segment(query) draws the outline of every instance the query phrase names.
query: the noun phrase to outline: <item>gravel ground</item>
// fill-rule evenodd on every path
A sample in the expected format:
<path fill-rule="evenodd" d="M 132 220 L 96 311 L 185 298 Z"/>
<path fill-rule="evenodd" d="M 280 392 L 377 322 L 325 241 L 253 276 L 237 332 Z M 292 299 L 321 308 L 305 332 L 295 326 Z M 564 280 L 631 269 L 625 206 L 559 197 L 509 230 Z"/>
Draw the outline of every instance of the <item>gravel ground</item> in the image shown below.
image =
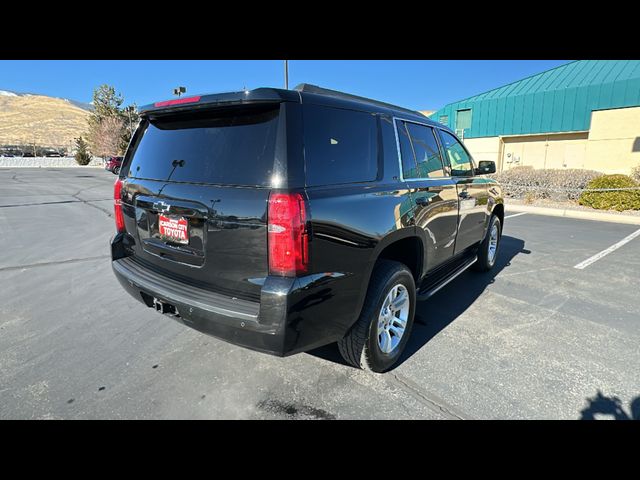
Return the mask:
<path fill-rule="evenodd" d="M 567 202 L 556 201 L 545 199 L 538 199 L 533 202 L 527 202 L 521 199 L 505 198 L 505 203 L 513 205 L 524 205 L 538 207 L 565 209 L 569 209 L 592 212 L 604 212 L 614 214 L 640 216 L 640 210 L 628 210 L 620 212 L 615 210 L 596 210 L 592 208 L 581 205 L 576 202 L 567 201 Z"/>

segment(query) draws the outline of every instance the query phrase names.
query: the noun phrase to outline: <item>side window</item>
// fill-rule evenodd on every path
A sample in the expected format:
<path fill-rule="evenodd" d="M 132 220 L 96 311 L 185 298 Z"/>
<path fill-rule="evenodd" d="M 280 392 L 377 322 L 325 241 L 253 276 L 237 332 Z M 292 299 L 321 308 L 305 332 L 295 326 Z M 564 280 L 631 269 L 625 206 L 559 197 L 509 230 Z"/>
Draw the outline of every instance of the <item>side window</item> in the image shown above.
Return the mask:
<path fill-rule="evenodd" d="M 417 168 L 415 158 L 408 131 L 407 131 L 405 122 L 397 120 L 396 123 L 403 169 L 403 178 L 417 178 Z"/>
<path fill-rule="evenodd" d="M 376 117 L 368 113 L 306 104 L 303 111 L 305 163 L 306 167 L 306 185 L 313 186 L 374 181 L 378 174 L 378 156 L 377 152 L 378 132 Z"/>
<path fill-rule="evenodd" d="M 406 124 L 412 143 L 416 159 L 418 174 L 414 177 L 406 177 L 409 178 L 428 178 L 441 177 L 445 176 L 443 165 L 434 131 L 432 128 L 425 126 L 408 122 Z"/>
<path fill-rule="evenodd" d="M 451 176 L 472 176 L 473 172 L 472 163 L 471 159 L 464 148 L 456 138 L 447 132 L 441 130 L 440 133 L 443 147 L 451 166 Z"/>

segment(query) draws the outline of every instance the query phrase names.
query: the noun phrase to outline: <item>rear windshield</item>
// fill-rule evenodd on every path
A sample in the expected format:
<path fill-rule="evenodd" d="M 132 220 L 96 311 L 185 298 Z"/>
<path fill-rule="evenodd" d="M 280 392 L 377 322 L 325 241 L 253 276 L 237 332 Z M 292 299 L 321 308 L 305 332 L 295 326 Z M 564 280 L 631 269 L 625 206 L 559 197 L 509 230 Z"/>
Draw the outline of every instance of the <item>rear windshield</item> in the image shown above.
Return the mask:
<path fill-rule="evenodd" d="M 132 158 L 128 173 L 128 177 L 181 182 L 260 186 L 270 186 L 274 161 L 279 109 L 271 108 L 267 110 L 229 111 L 222 113 L 201 113 L 151 120 L 142 126 L 143 130 L 132 152 Z"/>

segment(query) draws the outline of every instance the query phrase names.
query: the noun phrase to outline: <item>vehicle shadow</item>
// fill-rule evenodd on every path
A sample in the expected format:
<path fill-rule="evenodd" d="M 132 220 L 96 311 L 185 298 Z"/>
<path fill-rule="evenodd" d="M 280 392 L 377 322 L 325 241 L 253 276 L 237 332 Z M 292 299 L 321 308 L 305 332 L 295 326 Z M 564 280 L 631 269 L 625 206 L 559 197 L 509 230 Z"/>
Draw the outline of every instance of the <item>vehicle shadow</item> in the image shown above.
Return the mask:
<path fill-rule="evenodd" d="M 419 302 L 417 307 L 413 330 L 400 361 L 396 364 L 396 368 L 403 363 L 471 306 L 490 284 L 494 283 L 496 277 L 501 271 L 510 266 L 513 258 L 520 253 L 527 254 L 531 253 L 524 248 L 525 242 L 521 239 L 504 235 L 501 240 L 499 255 L 494 268 L 488 272 L 466 271 L 426 301 Z"/>
<path fill-rule="evenodd" d="M 524 248 L 525 242 L 521 239 L 504 235 L 501 239 L 499 254 L 496 264 L 490 272 L 482 273 L 470 271 L 466 271 L 426 301 L 418 302 L 412 333 L 401 358 L 394 368 L 398 367 L 418 351 L 430 340 L 457 318 L 461 314 L 480 296 L 487 286 L 494 282 L 495 277 L 504 269 L 510 265 L 513 258 L 520 253 L 528 254 L 531 252 Z M 309 354 L 332 362 L 348 365 L 342 358 L 335 343 L 307 352 Z"/>
<path fill-rule="evenodd" d="M 580 411 L 581 416 L 579 420 L 596 420 L 596 414 L 603 416 L 610 417 L 607 419 L 620 420 L 640 420 L 640 395 L 629 403 L 630 412 L 626 412 L 619 397 L 603 395 L 599 389 L 593 398 L 586 398 L 587 405 L 584 409 Z"/>

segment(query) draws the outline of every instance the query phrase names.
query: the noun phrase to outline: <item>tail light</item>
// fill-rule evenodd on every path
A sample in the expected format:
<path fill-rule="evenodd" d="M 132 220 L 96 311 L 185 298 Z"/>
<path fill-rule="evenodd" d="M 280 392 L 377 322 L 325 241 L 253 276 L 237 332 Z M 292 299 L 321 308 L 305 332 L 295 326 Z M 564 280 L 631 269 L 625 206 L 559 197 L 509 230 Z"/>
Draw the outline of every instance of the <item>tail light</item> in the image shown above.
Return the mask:
<path fill-rule="evenodd" d="M 304 199 L 300 193 L 272 193 L 269 198 L 268 205 L 268 242 L 269 268 L 270 274 L 285 276 L 294 276 L 306 272 L 308 268 L 308 235 L 305 231 L 306 213 Z"/>
<path fill-rule="evenodd" d="M 118 233 L 125 231 L 124 218 L 122 209 L 121 196 L 123 182 L 119 177 L 114 184 L 114 209 L 116 228 Z"/>

